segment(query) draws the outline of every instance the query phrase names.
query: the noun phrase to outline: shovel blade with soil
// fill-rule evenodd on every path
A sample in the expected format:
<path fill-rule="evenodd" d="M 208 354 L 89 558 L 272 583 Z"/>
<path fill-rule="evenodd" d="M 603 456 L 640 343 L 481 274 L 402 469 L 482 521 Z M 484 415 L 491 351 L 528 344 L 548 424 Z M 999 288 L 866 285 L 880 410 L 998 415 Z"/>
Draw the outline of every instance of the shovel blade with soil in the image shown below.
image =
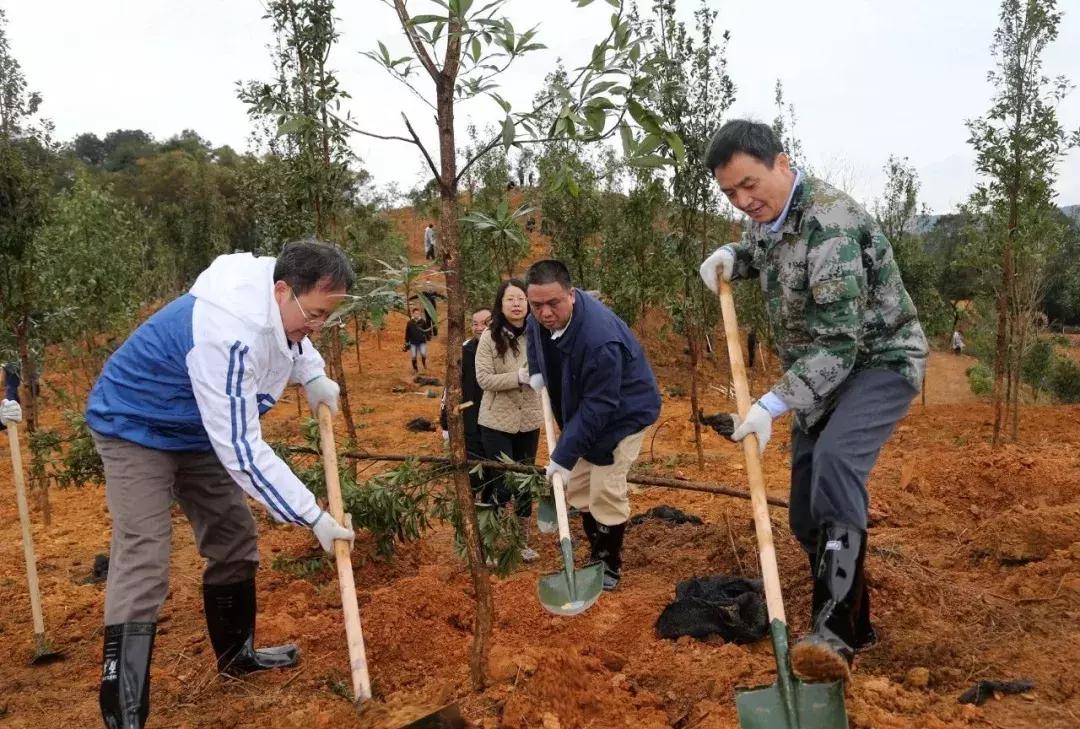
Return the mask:
<path fill-rule="evenodd" d="M 597 561 L 579 569 L 575 569 L 571 542 L 568 536 L 560 542 L 564 563 L 564 569 L 542 575 L 538 584 L 538 595 L 543 608 L 556 615 L 571 616 L 582 613 L 597 601 L 603 591 L 603 564 Z"/>
<path fill-rule="evenodd" d="M 839 682 L 817 683 L 805 683 L 794 678 L 789 670 L 778 670 L 777 682 L 773 684 L 736 690 L 736 702 L 740 729 L 847 729 L 848 725 L 844 703 L 843 685 Z M 769 625 L 777 664 L 788 664 L 788 639 L 786 625 L 777 619 Z"/>

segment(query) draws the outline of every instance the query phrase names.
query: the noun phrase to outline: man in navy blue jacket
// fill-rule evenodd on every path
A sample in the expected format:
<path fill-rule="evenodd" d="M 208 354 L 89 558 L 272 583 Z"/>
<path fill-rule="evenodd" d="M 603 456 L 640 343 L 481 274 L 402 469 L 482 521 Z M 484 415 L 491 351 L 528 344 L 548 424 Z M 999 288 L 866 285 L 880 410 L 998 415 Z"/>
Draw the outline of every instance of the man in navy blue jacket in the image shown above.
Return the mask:
<path fill-rule="evenodd" d="M 580 511 L 594 559 L 604 562 L 604 590 L 614 590 L 620 579 L 623 536 L 630 511 L 626 475 L 640 451 L 645 431 L 659 416 L 661 397 L 643 349 L 624 322 L 600 301 L 572 285 L 567 267 L 557 260 L 543 260 L 531 265 L 526 278 L 527 294 L 532 314 L 527 325 L 530 384 L 535 390 L 547 386 L 561 435 L 547 468 L 548 479 L 559 472 L 567 486 L 566 500 Z"/>

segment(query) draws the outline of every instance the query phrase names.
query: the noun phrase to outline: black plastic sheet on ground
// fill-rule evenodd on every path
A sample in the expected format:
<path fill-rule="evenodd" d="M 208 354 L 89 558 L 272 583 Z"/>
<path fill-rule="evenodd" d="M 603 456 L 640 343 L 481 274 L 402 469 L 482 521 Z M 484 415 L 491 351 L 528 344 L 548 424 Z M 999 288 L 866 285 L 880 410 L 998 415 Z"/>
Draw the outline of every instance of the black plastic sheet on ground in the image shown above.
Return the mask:
<path fill-rule="evenodd" d="M 748 643 L 763 639 L 768 634 L 768 619 L 761 580 L 719 575 L 684 580 L 676 585 L 676 599 L 666 607 L 657 619 L 655 628 L 659 637 L 673 639 L 685 636 L 701 639 L 717 634 L 727 642 Z"/>
<path fill-rule="evenodd" d="M 651 508 L 647 511 L 634 517 L 629 520 L 631 526 L 639 524 L 646 521 L 653 520 L 665 521 L 672 524 L 679 525 L 687 523 L 695 525 L 700 525 L 704 522 L 698 517 L 684 512 L 674 507 L 664 505 Z"/>

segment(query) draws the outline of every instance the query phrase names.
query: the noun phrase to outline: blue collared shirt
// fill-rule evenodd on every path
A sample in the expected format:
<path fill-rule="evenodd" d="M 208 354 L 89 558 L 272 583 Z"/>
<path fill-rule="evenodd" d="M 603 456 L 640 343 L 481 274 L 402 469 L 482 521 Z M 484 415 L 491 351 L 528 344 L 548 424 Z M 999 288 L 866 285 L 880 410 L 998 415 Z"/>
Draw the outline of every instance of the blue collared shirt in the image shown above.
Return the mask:
<path fill-rule="evenodd" d="M 796 168 L 796 174 L 789 197 L 780 215 L 769 225 L 768 230 L 771 233 L 778 233 L 784 224 L 790 208 L 796 191 L 801 180 L 801 171 Z"/>

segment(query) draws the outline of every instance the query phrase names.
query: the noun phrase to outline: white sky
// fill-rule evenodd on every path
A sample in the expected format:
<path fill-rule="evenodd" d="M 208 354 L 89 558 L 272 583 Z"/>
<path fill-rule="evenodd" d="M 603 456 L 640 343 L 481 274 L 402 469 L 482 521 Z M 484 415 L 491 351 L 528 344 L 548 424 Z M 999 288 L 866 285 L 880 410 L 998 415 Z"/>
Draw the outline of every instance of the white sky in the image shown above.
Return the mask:
<path fill-rule="evenodd" d="M 797 116 L 797 131 L 812 166 L 841 174 L 859 199 L 869 203 L 883 186 L 882 167 L 890 153 L 909 157 L 923 180 L 922 199 L 936 212 L 947 212 L 970 193 L 976 179 L 964 120 L 985 113 L 992 91 L 985 77 L 992 64 L 989 48 L 1000 5 L 992 0 L 773 0 L 768 3 L 709 0 L 719 11 L 717 32 L 730 29 L 729 70 L 738 88 L 733 114 L 772 120 L 774 83 L 780 77 Z M 272 36 L 259 0 L 0 0 L 8 15 L 8 37 L 31 87 L 44 95 L 43 114 L 55 121 L 58 137 L 67 140 L 84 131 L 103 135 L 117 128 L 142 128 L 161 140 L 190 127 L 215 144 L 246 150 L 250 124 L 234 90 L 236 81 L 270 77 L 271 64 L 266 45 Z M 376 0 L 337 0 L 341 40 L 333 62 L 353 99 L 352 112 L 362 127 L 386 133 L 403 133 L 398 111 L 405 110 L 430 148 L 436 147 L 432 115 L 420 102 L 359 53 L 383 41 L 397 57 L 407 50 L 392 10 Z M 570 0 L 511 0 L 508 12 L 519 30 L 541 22 L 539 38 L 550 48 L 526 57 L 516 72 L 503 78 L 503 94 L 520 109 L 525 107 L 558 57 L 576 67 L 606 31 L 611 8 L 601 0 L 579 11 Z M 424 169 L 414 146 L 355 137 L 354 147 L 379 185 L 396 180 L 405 190 L 421 181 Z M 1058 40 L 1045 57 L 1045 71 L 1080 83 L 1080 0 L 1058 0 L 1064 15 Z M 1074 152 L 1059 166 L 1059 204 L 1080 204 L 1080 152 Z M 485 99 L 472 101 L 457 113 L 461 130 L 470 119 L 482 124 L 502 117 L 497 105 Z M 1080 128 L 1080 90 L 1074 91 L 1058 108 L 1065 128 Z M 412 13 L 436 12 L 433 2 L 410 0 Z M 688 22 L 697 0 L 680 0 Z"/>

